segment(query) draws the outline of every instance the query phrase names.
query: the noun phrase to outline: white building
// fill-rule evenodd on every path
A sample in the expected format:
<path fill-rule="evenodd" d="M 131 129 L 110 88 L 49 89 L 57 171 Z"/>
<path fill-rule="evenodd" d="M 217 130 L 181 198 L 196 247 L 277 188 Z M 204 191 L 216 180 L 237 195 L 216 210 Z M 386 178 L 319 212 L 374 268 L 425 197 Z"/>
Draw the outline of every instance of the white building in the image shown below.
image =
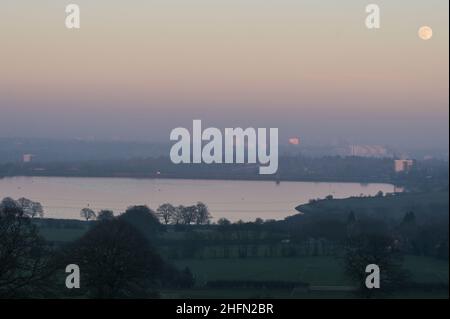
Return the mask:
<path fill-rule="evenodd" d="M 409 171 L 413 166 L 414 165 L 414 161 L 412 160 L 408 160 L 395 160 L 394 163 L 395 171 L 396 173 L 405 172 Z"/>
<path fill-rule="evenodd" d="M 351 156 L 366 157 L 372 157 L 379 158 L 390 157 L 391 155 L 389 151 L 384 146 L 378 145 L 350 145 L 349 148 L 349 153 Z"/>
<path fill-rule="evenodd" d="M 23 163 L 29 163 L 33 161 L 33 159 L 34 155 L 32 154 L 23 154 L 23 155 L 22 159 Z"/>

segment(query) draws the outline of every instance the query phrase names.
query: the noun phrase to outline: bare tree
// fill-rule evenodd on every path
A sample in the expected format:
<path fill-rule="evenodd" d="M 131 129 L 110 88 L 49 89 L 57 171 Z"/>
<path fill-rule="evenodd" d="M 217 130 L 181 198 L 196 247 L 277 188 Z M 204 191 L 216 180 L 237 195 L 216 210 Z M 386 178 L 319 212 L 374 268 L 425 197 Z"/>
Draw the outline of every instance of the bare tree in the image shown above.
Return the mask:
<path fill-rule="evenodd" d="M 84 281 L 84 289 L 88 296 L 94 298 L 141 298 L 156 297 L 157 281 L 163 274 L 164 261 L 150 245 L 147 239 L 137 229 L 121 218 L 99 222 L 73 245 L 67 252 L 67 263 L 76 263 L 83 269 Z"/>
<path fill-rule="evenodd" d="M 0 204 L 0 298 L 16 298 L 43 297 L 48 290 L 50 282 L 49 278 L 55 273 L 55 268 L 51 265 L 50 254 L 46 247 L 45 242 L 39 235 L 36 227 L 27 216 L 17 202 L 9 198 L 5 198 Z"/>
<path fill-rule="evenodd" d="M 189 225 L 194 222 L 195 222 L 196 218 L 197 210 L 197 206 L 187 206 L 182 208 L 181 213 L 182 220 L 185 225 Z"/>
<path fill-rule="evenodd" d="M 159 208 L 157 210 L 157 215 L 166 225 L 170 223 L 174 218 L 176 213 L 176 208 L 172 205 L 168 203 L 166 203 L 159 206 Z"/>
<path fill-rule="evenodd" d="M 37 216 L 42 218 L 44 215 L 44 211 L 42 206 L 39 202 L 35 202 L 29 199 L 25 198 L 20 198 L 16 201 L 23 210 L 25 214 L 33 218 Z"/>
<path fill-rule="evenodd" d="M 195 220 L 196 224 L 208 224 L 211 219 L 211 215 L 209 212 L 208 208 L 204 203 L 200 202 L 198 202 L 195 207 Z"/>
<path fill-rule="evenodd" d="M 176 207 L 175 210 L 172 220 L 172 223 L 176 225 L 177 225 L 183 222 L 183 212 L 185 208 L 183 205 L 180 205 Z"/>
<path fill-rule="evenodd" d="M 96 217 L 96 213 L 91 209 L 87 208 L 83 208 L 80 213 L 80 216 L 88 221 L 91 219 L 97 218 Z"/>

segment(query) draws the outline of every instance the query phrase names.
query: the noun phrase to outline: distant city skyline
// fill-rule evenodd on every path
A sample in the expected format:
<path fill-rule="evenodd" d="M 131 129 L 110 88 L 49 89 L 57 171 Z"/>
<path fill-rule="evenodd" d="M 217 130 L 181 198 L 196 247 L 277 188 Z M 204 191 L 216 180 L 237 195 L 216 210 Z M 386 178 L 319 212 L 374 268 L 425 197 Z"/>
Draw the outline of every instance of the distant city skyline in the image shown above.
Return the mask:
<path fill-rule="evenodd" d="M 64 26 L 64 4 L 57 1 L 36 1 L 17 0 L 0 3 L 0 35 L 2 42 L 0 65 L 0 137 L 37 137 L 151 141 L 168 143 L 170 131 L 176 127 L 189 125 L 193 119 L 201 119 L 206 125 L 220 128 L 231 127 L 278 127 L 282 141 L 296 136 L 304 143 L 326 143 L 342 138 L 352 144 L 385 145 L 404 148 L 427 149 L 448 149 L 449 112 L 448 35 L 448 0 L 373 1 L 381 7 L 381 29 L 371 31 L 365 27 L 365 4 L 357 0 L 344 1 L 240 0 L 217 0 L 96 1 L 74 0 L 81 8 L 81 30 L 67 30 Z M 417 35 L 420 26 L 431 26 L 433 37 L 425 42 Z"/>

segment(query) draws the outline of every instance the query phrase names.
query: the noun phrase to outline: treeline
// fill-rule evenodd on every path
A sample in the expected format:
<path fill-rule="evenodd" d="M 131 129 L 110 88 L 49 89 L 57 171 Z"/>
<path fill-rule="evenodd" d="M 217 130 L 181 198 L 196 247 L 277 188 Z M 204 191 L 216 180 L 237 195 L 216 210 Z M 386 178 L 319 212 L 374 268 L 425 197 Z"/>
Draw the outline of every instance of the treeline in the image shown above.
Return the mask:
<path fill-rule="evenodd" d="M 400 174 L 394 172 L 394 161 L 390 158 L 376 158 L 327 156 L 318 158 L 299 156 L 280 156 L 279 161 L 279 169 L 276 175 L 258 175 L 258 165 L 242 164 L 229 165 L 225 164 L 200 164 L 196 165 L 182 164 L 176 165 L 172 163 L 168 157 L 150 158 L 142 158 L 123 160 L 62 162 L 28 163 L 12 163 L 0 164 L 0 177 L 23 176 L 52 176 L 75 177 L 113 177 L 209 179 L 256 180 L 311 181 L 371 183 L 370 182 L 390 183 L 400 186 L 412 191 L 437 191 L 448 190 L 448 160 L 432 160 L 416 161 L 412 170 Z"/>
<path fill-rule="evenodd" d="M 350 239 L 371 236 L 386 238 L 391 248 L 401 254 L 432 257 L 448 261 L 448 247 L 449 243 L 448 228 L 448 219 L 438 218 L 429 213 L 427 222 L 419 222 L 414 211 L 408 211 L 399 219 L 391 219 L 382 215 L 371 216 L 350 211 L 345 214 L 313 214 L 301 215 L 282 221 L 278 221 L 257 219 L 253 222 L 244 222 L 240 221 L 233 223 L 225 219 L 219 219 L 216 223 L 203 226 L 169 225 L 163 228 L 163 232 L 158 236 L 158 244 L 163 254 L 171 259 L 260 258 L 315 256 L 342 256 Z"/>
<path fill-rule="evenodd" d="M 448 261 L 449 251 L 448 223 L 430 219 L 427 223 L 419 224 L 413 211 L 405 213 L 401 220 L 389 221 L 370 217 L 350 211 L 343 221 L 332 216 L 301 216 L 295 220 L 272 222 L 263 222 L 234 223 L 223 222 L 218 225 L 201 226 L 203 231 L 196 231 L 192 226 L 184 228 L 184 237 L 170 240 L 171 234 L 167 233 L 167 240 L 160 241 L 163 253 L 170 258 L 193 259 L 228 258 L 289 258 L 307 256 L 334 256 L 343 263 L 346 275 L 355 283 L 356 293 L 364 297 L 416 290 L 424 288 L 439 291 L 448 289 L 448 283 L 432 284 L 422 284 L 414 281 L 410 272 L 404 267 L 404 255 L 426 256 Z M 381 280 L 382 289 L 376 291 L 370 290 L 364 285 L 367 274 L 365 270 L 368 264 L 376 264 L 384 271 Z M 253 284 L 249 282 L 235 280 L 206 283 L 212 287 L 235 288 Z"/>
<path fill-rule="evenodd" d="M 127 160 L 96 161 L 28 163 L 12 163 L 0 165 L 0 176 L 40 176 L 115 177 L 158 178 L 220 179 L 250 180 L 269 179 L 317 181 L 382 182 L 390 182 L 394 176 L 393 159 L 384 159 L 353 157 L 344 157 L 334 156 L 318 158 L 313 158 L 301 156 L 280 156 L 279 161 L 279 169 L 276 176 L 262 176 L 258 174 L 258 165 L 244 164 L 229 165 L 225 164 L 200 164 L 196 165 L 182 164 L 176 165 L 172 163 L 168 157 L 132 159 Z"/>
<path fill-rule="evenodd" d="M 175 206 L 169 203 L 162 204 L 157 208 L 156 212 L 150 209 L 146 206 L 135 206 L 135 208 L 140 207 L 140 209 L 145 210 L 155 218 L 158 218 L 161 223 L 166 225 L 170 224 L 175 225 L 192 225 L 190 224 L 200 225 L 209 224 L 212 217 L 206 205 L 201 202 L 197 202 L 197 204 L 188 206 L 181 205 Z M 114 218 L 114 212 L 110 210 L 102 210 L 97 213 L 93 210 L 89 208 L 83 208 L 80 212 L 80 216 L 87 221 L 96 219 L 99 220 L 108 220 Z"/>
<path fill-rule="evenodd" d="M 404 186 L 406 190 L 413 192 L 440 192 L 449 190 L 449 165 L 448 161 L 436 160 L 429 160 L 425 161 L 416 161 L 413 168 L 409 171 L 397 174 L 395 174 L 394 182 L 398 185 Z"/>

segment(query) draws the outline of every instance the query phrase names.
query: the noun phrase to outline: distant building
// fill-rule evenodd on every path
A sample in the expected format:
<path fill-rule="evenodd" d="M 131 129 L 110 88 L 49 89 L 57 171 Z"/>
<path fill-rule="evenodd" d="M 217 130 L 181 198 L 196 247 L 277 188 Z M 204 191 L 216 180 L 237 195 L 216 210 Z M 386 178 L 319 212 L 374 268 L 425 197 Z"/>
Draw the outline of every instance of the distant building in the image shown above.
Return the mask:
<path fill-rule="evenodd" d="M 349 155 L 351 156 L 364 157 L 374 157 L 379 158 L 390 157 L 391 155 L 389 151 L 384 146 L 378 145 L 350 145 L 349 148 Z"/>
<path fill-rule="evenodd" d="M 407 159 L 402 159 L 400 160 L 395 160 L 394 163 L 395 172 L 398 173 L 402 172 L 406 172 L 410 170 L 413 166 L 415 161 Z"/>
<path fill-rule="evenodd" d="M 289 140 L 289 144 L 292 145 L 300 145 L 300 138 L 296 137 L 291 138 Z"/>
<path fill-rule="evenodd" d="M 395 186 L 394 189 L 394 193 L 403 193 L 405 191 L 404 187 L 399 186 Z"/>
<path fill-rule="evenodd" d="M 22 159 L 23 163 L 29 163 L 33 161 L 34 155 L 32 154 L 23 154 L 23 155 Z"/>

